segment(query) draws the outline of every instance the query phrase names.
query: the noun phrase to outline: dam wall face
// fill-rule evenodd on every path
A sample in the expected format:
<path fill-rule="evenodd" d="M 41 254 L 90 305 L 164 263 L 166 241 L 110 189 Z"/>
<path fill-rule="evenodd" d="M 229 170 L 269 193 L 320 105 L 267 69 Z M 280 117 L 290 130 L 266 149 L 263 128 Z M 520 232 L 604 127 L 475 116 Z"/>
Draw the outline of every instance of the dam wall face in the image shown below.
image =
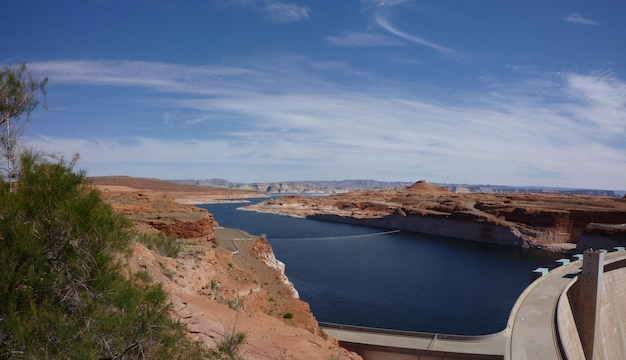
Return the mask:
<path fill-rule="evenodd" d="M 599 277 L 597 293 L 599 297 L 596 308 L 589 310 L 589 302 L 594 300 L 594 296 L 589 296 L 591 291 L 580 281 L 580 277 L 574 280 L 560 298 L 557 307 L 557 321 L 558 335 L 562 351 L 567 359 L 588 359 L 592 358 L 595 360 L 626 359 L 626 258 L 618 261 L 606 263 Z M 595 336 L 591 344 L 586 343 L 587 333 L 594 330 L 590 326 L 595 327 Z M 595 326 L 589 323 L 589 316 L 595 316 Z"/>
<path fill-rule="evenodd" d="M 599 344 L 596 344 L 596 351 L 594 354 L 597 359 L 626 359 L 626 259 L 618 263 L 608 264 L 605 268 L 600 308 L 600 334 Z"/>
<path fill-rule="evenodd" d="M 569 289 L 561 295 L 557 307 L 557 324 L 559 340 L 561 344 L 561 347 L 566 359 L 574 360 L 575 359 L 585 359 L 585 356 L 580 337 L 578 331 L 573 312 L 573 307 L 571 303 L 575 299 L 570 299 L 575 291 L 569 291 Z"/>

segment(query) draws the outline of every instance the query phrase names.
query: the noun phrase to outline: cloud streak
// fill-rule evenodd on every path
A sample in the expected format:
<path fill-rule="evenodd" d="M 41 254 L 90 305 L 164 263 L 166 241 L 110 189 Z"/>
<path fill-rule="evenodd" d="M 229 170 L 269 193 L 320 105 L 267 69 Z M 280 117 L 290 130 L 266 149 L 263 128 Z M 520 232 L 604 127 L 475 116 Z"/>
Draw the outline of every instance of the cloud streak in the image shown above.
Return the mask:
<path fill-rule="evenodd" d="M 261 13 L 265 20 L 274 23 L 288 23 L 308 20 L 310 15 L 310 8 L 277 0 L 219 0 L 215 3 L 221 7 L 241 8 L 253 10 Z"/>
<path fill-rule="evenodd" d="M 368 47 L 391 46 L 401 46 L 403 43 L 394 39 L 381 35 L 364 32 L 349 32 L 339 35 L 326 37 L 327 41 L 336 46 L 353 47 Z"/>
<path fill-rule="evenodd" d="M 562 20 L 576 24 L 583 25 L 600 25 L 600 23 L 596 21 L 583 17 L 581 14 L 577 13 L 571 13 L 561 18 L 563 19 Z"/>
<path fill-rule="evenodd" d="M 149 136 L 142 132 L 103 137 L 85 134 L 57 137 L 32 134 L 31 139 L 42 149 L 70 154 L 79 151 L 91 175 L 118 174 L 164 177 L 224 177 L 234 181 L 263 181 L 354 178 L 359 177 L 409 181 L 421 178 L 437 181 L 616 188 L 626 177 L 626 152 L 621 141 L 626 130 L 626 83 L 611 73 L 564 73 L 553 76 L 549 82 L 531 78 L 515 83 L 502 84 L 492 83 L 488 92 L 469 92 L 443 98 L 413 95 L 405 90 L 378 92 L 376 83 L 347 85 L 344 81 L 324 81 L 327 70 L 311 66 L 306 58 L 293 57 L 285 63 L 269 58 L 252 66 L 244 63 L 227 66 L 188 66 L 158 63 L 114 62 L 52 62 L 32 63 L 28 66 L 49 76 L 52 83 L 111 88 L 134 87 L 141 106 L 161 109 L 168 114 L 168 122 L 174 125 L 165 137 Z M 178 127 L 190 128 L 192 136 L 175 135 Z"/>
<path fill-rule="evenodd" d="M 374 19 L 377 25 L 392 34 L 409 41 L 432 49 L 444 55 L 457 55 L 458 53 L 454 50 L 444 46 L 435 43 L 420 37 L 413 35 L 408 34 L 398 29 L 385 17 L 380 14 L 375 14 Z"/>

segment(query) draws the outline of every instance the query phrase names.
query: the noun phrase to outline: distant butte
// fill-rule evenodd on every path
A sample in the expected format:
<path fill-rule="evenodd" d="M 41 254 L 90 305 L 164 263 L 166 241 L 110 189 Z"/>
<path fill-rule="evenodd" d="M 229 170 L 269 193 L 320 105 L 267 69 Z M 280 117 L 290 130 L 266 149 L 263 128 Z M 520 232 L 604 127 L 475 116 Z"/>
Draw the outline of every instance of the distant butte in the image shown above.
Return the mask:
<path fill-rule="evenodd" d="M 415 183 L 407 188 L 405 192 L 411 193 L 428 194 L 436 195 L 445 194 L 450 194 L 452 193 L 449 189 L 441 187 L 436 186 L 428 183 L 424 180 L 420 180 Z"/>

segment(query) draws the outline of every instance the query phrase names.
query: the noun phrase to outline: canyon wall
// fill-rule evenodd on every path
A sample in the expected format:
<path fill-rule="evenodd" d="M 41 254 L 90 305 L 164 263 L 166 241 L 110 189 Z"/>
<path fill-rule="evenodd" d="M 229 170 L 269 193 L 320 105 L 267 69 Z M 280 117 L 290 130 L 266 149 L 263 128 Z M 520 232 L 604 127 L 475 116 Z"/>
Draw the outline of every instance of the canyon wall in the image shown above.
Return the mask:
<path fill-rule="evenodd" d="M 584 232 L 582 234 L 577 245 L 577 250 L 582 250 L 590 248 L 601 249 L 612 249 L 615 247 L 626 245 L 626 224 L 616 225 L 597 224 L 593 223 L 588 225 Z"/>
<path fill-rule="evenodd" d="M 565 194 L 484 193 L 454 194 L 447 189 L 434 186 L 423 181 L 419 181 L 404 190 L 381 190 L 359 191 L 322 197 L 289 196 L 267 200 L 261 203 L 244 207 L 249 210 L 380 227 L 390 229 L 396 229 L 481 242 L 524 247 L 539 247 L 559 251 L 578 250 L 590 247 L 611 247 L 626 243 L 626 237 L 616 231 L 589 227 L 593 222 L 615 227 L 626 222 L 626 200 L 618 198 Z"/>
<path fill-rule="evenodd" d="M 298 299 L 298 294 L 284 272 L 284 265 L 277 260 L 269 243 L 264 239 L 246 235 L 246 240 L 234 240 L 243 236 L 240 230 L 220 228 L 212 215 L 204 209 L 178 203 L 182 199 L 193 202 L 201 202 L 207 199 L 223 199 L 230 194 L 197 191 L 199 187 L 189 187 L 150 180 L 116 177 L 110 186 L 111 179 L 98 179 L 101 185 L 96 185 L 105 201 L 132 221 L 139 233 L 161 233 L 177 239 L 180 250 L 177 256 L 167 257 L 137 242 L 132 244 L 133 254 L 119 259 L 126 263 L 129 276 L 135 274 L 149 282 L 160 283 L 167 292 L 173 308 L 172 315 L 186 326 L 189 336 L 214 349 L 236 332 L 246 333 L 246 340 L 239 351 L 239 358 L 252 359 L 296 359 L 309 360 L 350 359 L 357 360 L 362 358 L 340 347 L 335 339 L 328 337 L 320 328 L 307 303 Z"/>
<path fill-rule="evenodd" d="M 320 220 L 339 222 L 398 230 L 410 231 L 433 235 L 501 245 L 518 246 L 528 246 L 531 242 L 524 238 L 519 232 L 512 228 L 494 223 L 484 222 L 477 222 L 469 220 L 452 219 L 447 217 L 412 215 L 405 216 L 396 214 L 377 218 L 358 218 L 335 215 L 326 214 L 322 215 L 314 215 L 308 216 L 308 218 Z"/>

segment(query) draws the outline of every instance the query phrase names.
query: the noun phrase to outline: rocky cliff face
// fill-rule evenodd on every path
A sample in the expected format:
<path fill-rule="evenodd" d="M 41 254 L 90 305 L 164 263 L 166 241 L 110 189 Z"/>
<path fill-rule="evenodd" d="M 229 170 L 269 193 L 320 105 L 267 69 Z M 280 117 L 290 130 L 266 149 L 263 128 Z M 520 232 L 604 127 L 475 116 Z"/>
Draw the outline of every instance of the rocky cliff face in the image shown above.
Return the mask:
<path fill-rule="evenodd" d="M 503 193 L 493 194 L 476 193 L 460 194 L 420 181 L 404 190 L 381 190 L 359 191 L 319 198 L 310 198 L 295 196 L 271 199 L 259 204 L 246 207 L 251 210 L 280 213 L 291 215 L 312 217 L 326 220 L 357 223 L 387 228 L 413 231 L 476 241 L 528 247 L 543 247 L 555 250 L 569 250 L 575 248 L 589 223 L 616 224 L 626 223 L 626 200 L 618 198 L 554 193 L 548 194 Z"/>
<path fill-rule="evenodd" d="M 626 246 L 626 223 L 614 225 L 591 223 L 585 229 L 581 235 L 578 244 L 578 248 L 583 250 L 591 248 L 600 249 L 612 249 L 619 246 L 623 247 Z"/>
<path fill-rule="evenodd" d="M 232 182 L 222 179 L 206 179 L 204 180 L 170 180 L 170 182 L 178 184 L 193 185 L 201 187 L 216 187 L 224 189 L 250 190 L 265 193 L 292 194 L 333 194 L 359 190 L 380 190 L 384 189 L 401 190 L 409 187 L 413 183 L 396 181 L 394 182 L 378 181 L 370 179 L 363 179 L 323 181 L 298 181 L 263 183 L 240 183 Z M 455 193 L 557 193 L 619 197 L 623 196 L 623 191 L 592 189 L 580 189 L 545 187 L 526 187 L 499 185 L 442 184 L 437 184 L 437 186 Z"/>
<path fill-rule="evenodd" d="M 344 359 L 361 359 L 357 355 L 340 348 L 335 341 L 322 334 L 306 303 L 293 299 L 283 287 L 284 294 L 281 298 L 271 283 L 278 272 L 252 272 L 228 251 L 210 242 L 197 243 L 187 242 L 177 259 L 159 255 L 137 243 L 133 245 L 133 255 L 127 259 L 131 273 L 143 272 L 154 282 L 162 283 L 173 304 L 173 315 L 186 325 L 190 336 L 202 342 L 209 348 L 214 348 L 235 330 L 246 333 L 246 342 L 240 353 L 241 359 L 313 359 L 326 360 L 331 358 Z M 282 316 L 288 310 L 294 316 L 288 320 Z"/>
<path fill-rule="evenodd" d="M 373 180 L 351 180 L 329 181 L 296 181 L 261 183 L 240 183 L 232 182 L 222 179 L 206 179 L 204 180 L 170 180 L 174 183 L 179 184 L 202 186 L 210 186 L 228 189 L 233 189 L 253 191 L 276 194 L 306 194 L 311 195 L 344 193 L 353 190 L 382 189 L 403 189 L 412 184 L 403 182 L 384 182 Z"/>
<path fill-rule="evenodd" d="M 248 338 L 240 353 L 242 359 L 361 359 L 358 355 L 339 347 L 335 340 L 326 336 L 321 330 L 307 303 L 298 299 L 297 293 L 284 273 L 284 265 L 276 259 L 268 242 L 262 238 L 237 242 L 237 255 L 222 246 L 213 228 L 218 224 L 206 210 L 178 203 L 173 200 L 181 195 L 192 200 L 194 195 L 179 189 L 172 193 L 117 185 L 99 185 L 98 187 L 106 201 L 115 209 L 133 220 L 138 230 L 146 232 L 163 232 L 178 239 L 182 245 L 182 250 L 176 258 L 162 256 L 137 243 L 133 244 L 133 254 L 125 259 L 130 273 L 143 273 L 142 278 L 162 284 L 170 296 L 174 309 L 173 315 L 186 324 L 190 335 L 212 349 L 233 331 L 243 331 Z M 207 194 L 200 194 L 203 200 Z"/>
<path fill-rule="evenodd" d="M 135 221 L 139 227 L 145 231 L 156 230 L 176 238 L 208 241 L 216 238 L 213 229 L 217 224 L 213 216 L 204 209 L 177 203 L 166 194 L 153 192 L 139 192 L 130 191 L 115 194 L 110 192 L 105 193 L 106 201 L 116 210 L 124 214 L 130 219 Z"/>

